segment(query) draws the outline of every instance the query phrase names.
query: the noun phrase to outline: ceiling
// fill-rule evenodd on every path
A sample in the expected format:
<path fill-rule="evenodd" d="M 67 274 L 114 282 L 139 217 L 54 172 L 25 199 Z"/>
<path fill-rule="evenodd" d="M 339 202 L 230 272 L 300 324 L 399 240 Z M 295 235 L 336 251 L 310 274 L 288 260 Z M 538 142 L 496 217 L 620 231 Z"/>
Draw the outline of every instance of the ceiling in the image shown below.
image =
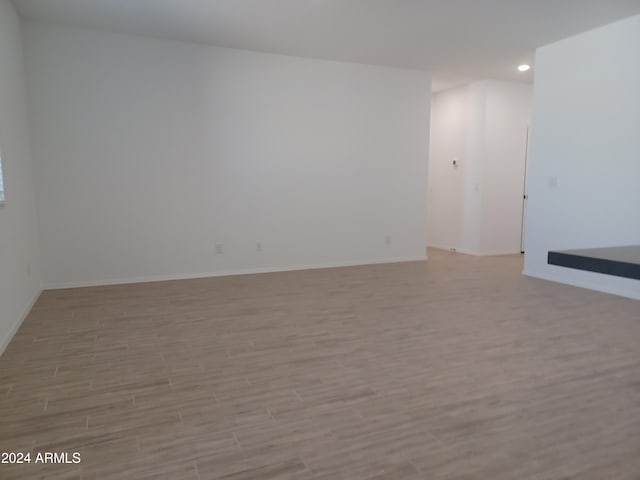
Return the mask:
<path fill-rule="evenodd" d="M 202 43 L 234 48 L 333 60 L 427 70 L 433 72 L 435 90 L 484 78 L 531 81 L 534 73 L 521 74 L 514 69 L 521 62 L 533 62 L 535 48 L 620 19 L 640 13 L 640 0 L 13 0 L 23 19 L 154 37 Z"/>

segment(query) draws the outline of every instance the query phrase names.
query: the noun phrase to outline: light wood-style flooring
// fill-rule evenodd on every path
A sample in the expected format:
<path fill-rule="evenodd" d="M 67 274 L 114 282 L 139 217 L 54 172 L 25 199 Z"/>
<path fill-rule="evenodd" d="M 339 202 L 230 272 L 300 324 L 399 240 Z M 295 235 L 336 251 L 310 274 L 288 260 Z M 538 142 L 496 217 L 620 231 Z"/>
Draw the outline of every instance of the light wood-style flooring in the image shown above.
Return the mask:
<path fill-rule="evenodd" d="M 429 262 L 369 266 L 52 291 L 45 291 L 0 360 L 0 452 L 81 452 L 81 464 L 0 465 L 0 479 L 343 480 L 635 480 L 640 479 L 640 302 L 523 277 L 521 256 L 478 258 L 431 250 Z"/>

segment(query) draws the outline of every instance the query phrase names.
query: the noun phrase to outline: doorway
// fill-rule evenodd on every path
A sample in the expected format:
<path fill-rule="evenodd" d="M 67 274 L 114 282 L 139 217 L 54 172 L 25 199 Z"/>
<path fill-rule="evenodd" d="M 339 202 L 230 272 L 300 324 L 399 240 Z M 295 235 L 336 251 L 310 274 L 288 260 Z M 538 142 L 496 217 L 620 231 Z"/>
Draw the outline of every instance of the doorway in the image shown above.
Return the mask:
<path fill-rule="evenodd" d="M 532 85 L 519 83 L 487 80 L 433 94 L 429 169 L 428 244 L 432 247 L 476 255 L 492 255 L 519 254 L 524 251 L 526 212 L 526 178 L 528 165 L 532 94 Z"/>

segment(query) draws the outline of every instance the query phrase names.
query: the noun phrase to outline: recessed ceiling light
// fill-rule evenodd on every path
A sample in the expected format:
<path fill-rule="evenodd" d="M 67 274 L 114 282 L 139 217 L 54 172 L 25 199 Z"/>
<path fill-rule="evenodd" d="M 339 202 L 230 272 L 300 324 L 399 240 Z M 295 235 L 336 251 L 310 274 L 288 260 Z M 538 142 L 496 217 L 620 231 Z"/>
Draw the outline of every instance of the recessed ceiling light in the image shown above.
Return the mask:
<path fill-rule="evenodd" d="M 530 65 L 526 64 L 521 64 L 523 65 L 520 65 L 516 68 L 521 72 L 525 72 L 531 69 Z"/>

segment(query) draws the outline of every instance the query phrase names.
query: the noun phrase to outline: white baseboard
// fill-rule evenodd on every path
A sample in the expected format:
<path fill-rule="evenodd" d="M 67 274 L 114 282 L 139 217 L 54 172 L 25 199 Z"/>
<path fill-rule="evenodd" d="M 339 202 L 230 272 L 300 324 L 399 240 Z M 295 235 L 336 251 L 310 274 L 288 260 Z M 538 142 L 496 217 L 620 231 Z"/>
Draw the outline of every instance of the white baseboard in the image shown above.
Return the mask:
<path fill-rule="evenodd" d="M 428 247 L 429 248 L 446 251 L 453 253 L 462 253 L 464 254 L 477 256 L 478 254 L 476 252 L 472 252 L 464 249 L 460 249 L 456 247 L 445 246 L 443 245 L 430 244 Z"/>
<path fill-rule="evenodd" d="M 80 282 L 53 282 L 44 284 L 43 289 L 48 290 L 116 285 L 142 283 L 166 281 L 191 279 L 269 273 L 292 271 L 335 268 L 381 264 L 413 262 L 422 261 L 427 261 L 426 253 L 424 256 L 413 258 L 396 258 L 381 260 L 373 260 L 357 262 L 339 262 L 323 264 L 318 264 L 300 265 L 285 267 L 273 267 L 205 272 L 171 275 L 160 275 L 119 279 L 114 279 Z"/>
<path fill-rule="evenodd" d="M 493 256 L 512 255 L 521 254 L 521 250 L 496 251 L 482 252 L 478 252 L 459 248 L 455 247 L 450 247 L 438 245 L 429 245 L 429 248 L 433 248 L 441 250 L 450 251 L 452 248 L 455 249 L 455 253 L 460 253 L 468 255 L 479 256 Z"/>
<path fill-rule="evenodd" d="M 12 326 L 9 330 L 0 340 L 0 356 L 2 355 L 12 339 L 28 315 L 37 300 L 42 292 L 42 290 L 37 290 L 33 297 L 29 301 L 19 317 Z"/>
<path fill-rule="evenodd" d="M 519 249 L 517 250 L 493 251 L 485 252 L 481 253 L 480 256 L 496 256 L 517 255 L 522 255 L 522 253 Z"/>
<path fill-rule="evenodd" d="M 610 294 L 628 298 L 636 300 L 640 300 L 640 287 L 638 290 L 634 290 L 615 287 L 597 282 L 593 282 L 586 280 L 578 280 L 574 278 L 554 275 L 545 272 L 533 271 L 529 269 L 525 269 L 522 273 L 526 276 L 540 279 L 557 283 L 569 285 Z M 637 282 L 640 286 L 640 281 Z"/>

